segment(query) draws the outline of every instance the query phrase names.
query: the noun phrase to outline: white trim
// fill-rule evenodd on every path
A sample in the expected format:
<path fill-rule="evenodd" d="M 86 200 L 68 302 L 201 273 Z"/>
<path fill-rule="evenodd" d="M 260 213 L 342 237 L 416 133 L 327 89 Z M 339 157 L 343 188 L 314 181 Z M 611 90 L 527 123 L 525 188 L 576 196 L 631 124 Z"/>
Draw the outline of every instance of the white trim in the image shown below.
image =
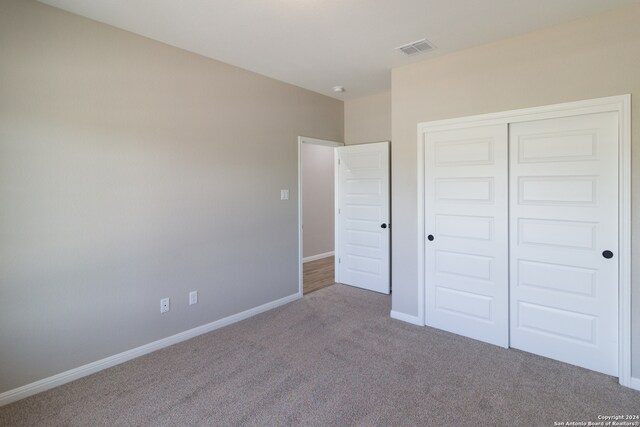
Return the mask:
<path fill-rule="evenodd" d="M 627 386 L 629 387 L 636 390 L 640 391 L 640 378 L 636 377 L 630 377 L 630 384 Z"/>
<path fill-rule="evenodd" d="M 303 246 L 302 201 L 302 180 L 301 173 L 302 173 L 301 166 L 301 148 L 304 136 L 299 136 L 297 146 L 297 172 L 298 212 L 298 293 L 299 297 L 303 297 Z"/>
<path fill-rule="evenodd" d="M 623 111 L 628 101 L 630 107 L 630 94 L 557 104 L 477 115 L 419 123 L 418 130 L 420 135 L 425 131 L 436 131 L 497 124 L 514 123 L 536 120 L 580 115 L 594 113 L 615 111 L 619 112 Z"/>
<path fill-rule="evenodd" d="M 421 317 L 417 316 L 410 315 L 405 313 L 402 313 L 397 311 L 391 310 L 390 315 L 391 318 L 413 324 L 419 326 L 424 326 L 424 322 L 423 322 Z"/>
<path fill-rule="evenodd" d="M 327 140 L 314 138 L 302 136 L 299 137 L 299 142 L 304 143 L 333 147 L 339 146 L 343 146 L 346 145 L 342 142 L 335 141 L 331 140 Z"/>
<path fill-rule="evenodd" d="M 417 236 L 418 269 L 417 273 L 418 285 L 418 316 L 422 323 L 422 325 L 426 325 L 425 300 L 426 285 L 425 282 L 425 267 L 424 263 L 425 255 L 425 196 L 425 152 L 426 148 L 424 142 L 424 132 L 421 131 L 421 124 L 418 124 L 417 171 L 418 182 L 417 183 Z"/>
<path fill-rule="evenodd" d="M 632 370 L 631 358 L 632 354 L 631 341 L 632 337 L 631 324 L 632 320 L 631 314 L 631 223 L 631 95 L 621 96 L 618 112 L 619 120 L 619 246 L 619 319 L 619 361 L 618 372 L 620 384 L 631 388 Z M 636 389 L 640 389 L 636 383 Z"/>
<path fill-rule="evenodd" d="M 619 119 L 619 298 L 619 359 L 618 376 L 621 385 L 638 389 L 638 378 L 631 378 L 631 153 L 631 94 L 622 95 L 567 103 L 464 117 L 419 123 L 417 127 L 418 133 L 417 185 L 418 219 L 418 308 L 419 316 L 424 322 L 425 308 L 424 256 L 425 220 L 424 192 L 425 160 L 424 133 L 428 131 L 436 131 L 460 128 L 520 122 L 604 112 L 617 112 Z"/>
<path fill-rule="evenodd" d="M 215 321 L 138 347 L 85 365 L 60 373 L 0 394 L 0 407 L 30 396 L 67 383 L 147 354 L 223 327 L 286 304 L 300 298 L 297 293 L 288 296 Z"/>
<path fill-rule="evenodd" d="M 306 257 L 303 258 L 302 262 L 305 263 L 313 261 L 330 257 L 334 256 L 335 252 L 336 251 L 331 251 L 323 253 Z"/>
<path fill-rule="evenodd" d="M 302 144 L 309 144 L 333 147 L 344 146 L 345 144 L 341 142 L 320 139 L 302 136 L 298 136 L 297 153 L 297 164 L 298 168 L 297 181 L 298 203 L 298 284 L 299 282 L 298 291 L 299 298 L 303 296 L 303 264 L 304 260 L 303 253 L 303 224 L 302 220 L 303 216 L 303 209 L 302 178 L 301 150 Z"/>
<path fill-rule="evenodd" d="M 340 191 L 339 180 L 339 172 L 340 160 L 336 149 L 334 149 L 334 246 L 336 250 L 334 261 L 334 283 L 341 283 L 339 265 L 341 261 L 340 256 L 340 235 L 338 226 L 339 224 L 339 195 Z"/>

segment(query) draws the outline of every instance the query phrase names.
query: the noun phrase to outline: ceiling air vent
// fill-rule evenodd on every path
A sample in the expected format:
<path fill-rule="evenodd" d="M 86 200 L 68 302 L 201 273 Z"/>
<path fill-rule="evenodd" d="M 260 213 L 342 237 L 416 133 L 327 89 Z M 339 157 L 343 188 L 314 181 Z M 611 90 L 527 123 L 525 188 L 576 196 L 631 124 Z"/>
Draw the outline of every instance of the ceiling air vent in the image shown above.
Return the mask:
<path fill-rule="evenodd" d="M 401 51 L 405 54 L 410 56 L 413 55 L 429 51 L 435 48 L 433 45 L 425 39 L 422 39 L 396 48 L 396 49 Z"/>

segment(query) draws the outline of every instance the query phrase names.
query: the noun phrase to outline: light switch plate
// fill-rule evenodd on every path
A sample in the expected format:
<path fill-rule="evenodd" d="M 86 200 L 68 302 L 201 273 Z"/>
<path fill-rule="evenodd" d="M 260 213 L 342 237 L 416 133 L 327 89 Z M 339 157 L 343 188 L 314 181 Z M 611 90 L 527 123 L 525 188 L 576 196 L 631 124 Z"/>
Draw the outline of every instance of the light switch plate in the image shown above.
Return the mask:
<path fill-rule="evenodd" d="M 281 189 L 281 194 L 280 192 L 281 200 L 289 200 L 289 189 Z"/>

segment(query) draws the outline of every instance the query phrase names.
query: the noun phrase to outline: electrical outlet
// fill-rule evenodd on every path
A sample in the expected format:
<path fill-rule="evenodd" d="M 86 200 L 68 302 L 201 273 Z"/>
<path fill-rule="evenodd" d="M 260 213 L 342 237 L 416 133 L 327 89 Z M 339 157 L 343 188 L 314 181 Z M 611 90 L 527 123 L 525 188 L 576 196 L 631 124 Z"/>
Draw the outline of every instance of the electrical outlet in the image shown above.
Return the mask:
<path fill-rule="evenodd" d="M 170 298 L 165 298 L 160 300 L 160 310 L 161 314 L 166 313 L 170 311 Z"/>
<path fill-rule="evenodd" d="M 197 290 L 195 291 L 191 291 L 189 294 L 189 305 L 192 305 L 197 303 L 198 301 L 198 294 Z"/>

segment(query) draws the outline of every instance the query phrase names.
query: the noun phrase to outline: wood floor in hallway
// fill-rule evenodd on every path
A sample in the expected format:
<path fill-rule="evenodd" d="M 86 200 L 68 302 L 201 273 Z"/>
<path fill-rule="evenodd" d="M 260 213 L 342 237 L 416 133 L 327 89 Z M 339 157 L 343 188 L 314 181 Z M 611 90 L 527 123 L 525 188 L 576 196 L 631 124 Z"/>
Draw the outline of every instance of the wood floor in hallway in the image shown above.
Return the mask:
<path fill-rule="evenodd" d="M 303 294 L 307 294 L 334 284 L 335 275 L 334 274 L 334 257 L 333 256 L 309 262 L 303 264 Z"/>

